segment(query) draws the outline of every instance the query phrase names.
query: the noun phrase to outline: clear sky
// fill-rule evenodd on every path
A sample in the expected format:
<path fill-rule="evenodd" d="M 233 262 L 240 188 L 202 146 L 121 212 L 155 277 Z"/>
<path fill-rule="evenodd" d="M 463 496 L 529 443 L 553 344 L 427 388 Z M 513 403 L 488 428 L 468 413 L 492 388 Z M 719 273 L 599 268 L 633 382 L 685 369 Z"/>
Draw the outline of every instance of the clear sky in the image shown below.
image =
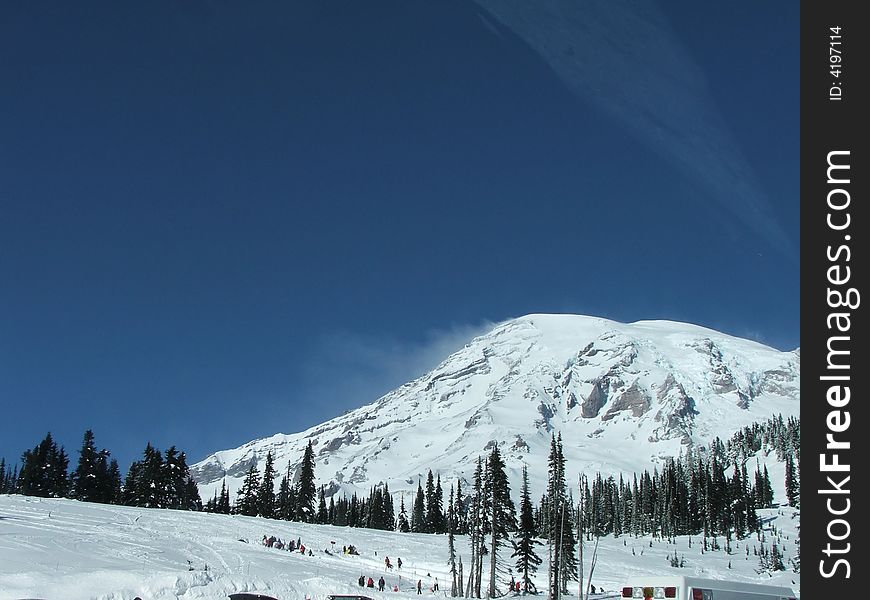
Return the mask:
<path fill-rule="evenodd" d="M 270 2 L 21 2 L 0 3 L 0 455 L 13 462 L 50 430 L 75 458 L 87 427 L 125 469 L 149 441 L 163 449 L 175 443 L 197 461 L 214 451 L 278 432 L 293 433 L 361 405 L 430 368 L 487 324 L 533 312 L 572 312 L 621 320 L 668 319 L 692 322 L 789 350 L 799 346 L 798 4 L 794 2 L 692 2 L 435 0 Z"/>

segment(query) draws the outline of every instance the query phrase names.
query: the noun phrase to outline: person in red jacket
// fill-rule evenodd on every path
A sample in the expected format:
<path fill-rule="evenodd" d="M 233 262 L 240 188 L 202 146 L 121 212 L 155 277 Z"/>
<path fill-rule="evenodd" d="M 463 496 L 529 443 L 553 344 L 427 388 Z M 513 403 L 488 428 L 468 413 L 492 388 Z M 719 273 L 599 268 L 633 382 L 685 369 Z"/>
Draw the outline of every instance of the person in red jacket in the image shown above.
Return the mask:
<path fill-rule="evenodd" d="M 374 582 L 373 578 L 369 577 L 367 581 L 367 587 L 372 588 L 374 588 Z"/>

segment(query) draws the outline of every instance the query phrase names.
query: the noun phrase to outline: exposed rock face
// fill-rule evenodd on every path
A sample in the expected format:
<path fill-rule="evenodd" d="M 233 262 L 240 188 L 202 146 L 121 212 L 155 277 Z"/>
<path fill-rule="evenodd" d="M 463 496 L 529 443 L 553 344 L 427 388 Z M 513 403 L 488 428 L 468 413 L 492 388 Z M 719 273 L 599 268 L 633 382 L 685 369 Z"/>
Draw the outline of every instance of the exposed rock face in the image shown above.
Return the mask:
<path fill-rule="evenodd" d="M 639 417 L 646 413 L 650 408 L 651 404 L 651 400 L 645 391 L 640 389 L 637 382 L 635 382 L 612 402 L 607 412 L 601 419 L 604 421 L 611 419 L 620 411 L 630 410 L 633 417 Z"/>
<path fill-rule="evenodd" d="M 560 432 L 569 469 L 609 472 L 636 472 L 667 456 L 678 455 L 687 444 L 706 445 L 716 436 L 727 437 L 739 428 L 776 414 L 799 415 L 800 352 L 783 352 L 693 325 L 661 321 L 624 324 L 603 319 L 570 315 L 531 315 L 503 323 L 467 344 L 427 374 L 358 409 L 297 434 L 276 435 L 212 455 L 192 468 L 203 497 L 211 497 L 225 477 L 231 491 L 237 489 L 250 465 L 260 465 L 271 450 L 277 471 L 296 473 L 305 446 L 310 440 L 315 448 L 318 482 L 330 493 L 368 493 L 370 486 L 388 482 L 391 492 L 415 491 L 418 478 L 430 469 L 441 475 L 443 487 L 459 477 L 467 484 L 479 456 L 494 444 L 501 448 L 512 480 L 517 482 L 522 464 L 529 467 L 530 483 L 535 494 L 544 490 L 550 436 Z"/>

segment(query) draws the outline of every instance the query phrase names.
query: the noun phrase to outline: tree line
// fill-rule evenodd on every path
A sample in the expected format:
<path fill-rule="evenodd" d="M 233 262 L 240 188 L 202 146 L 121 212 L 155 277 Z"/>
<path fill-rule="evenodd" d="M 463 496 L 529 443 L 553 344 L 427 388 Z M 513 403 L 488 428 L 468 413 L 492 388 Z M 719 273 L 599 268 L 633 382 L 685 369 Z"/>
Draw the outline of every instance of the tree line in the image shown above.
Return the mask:
<path fill-rule="evenodd" d="M 89 502 L 158 508 L 169 508 L 199 511 L 202 507 L 196 483 L 190 475 L 185 453 L 173 446 L 162 453 L 148 442 L 141 461 L 133 461 L 123 482 L 118 464 L 107 449 L 97 449 L 93 430 L 86 430 L 76 467 L 69 472 L 70 460 L 63 446 L 58 446 L 49 432 L 40 443 L 22 454 L 20 471 L 16 464 L 11 471 L 4 459 L 0 459 L 0 493 L 18 493 L 31 496 L 75 499 Z"/>

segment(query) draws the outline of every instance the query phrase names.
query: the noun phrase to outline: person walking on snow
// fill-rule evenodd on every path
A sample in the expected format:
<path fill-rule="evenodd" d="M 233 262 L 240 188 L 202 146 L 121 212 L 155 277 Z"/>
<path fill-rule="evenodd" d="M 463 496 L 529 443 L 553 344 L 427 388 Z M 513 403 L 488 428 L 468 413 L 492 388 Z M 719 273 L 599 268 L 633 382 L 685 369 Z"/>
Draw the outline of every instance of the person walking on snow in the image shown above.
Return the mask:
<path fill-rule="evenodd" d="M 422 594 L 422 580 L 420 579 L 418 579 L 417 586 L 417 594 L 420 595 Z"/>
<path fill-rule="evenodd" d="M 399 556 L 397 559 L 397 566 L 400 571 L 402 567 L 402 560 Z"/>
<path fill-rule="evenodd" d="M 379 591 L 383 592 L 385 587 L 385 581 L 382 575 L 379 579 L 378 583 L 378 587 Z"/>

